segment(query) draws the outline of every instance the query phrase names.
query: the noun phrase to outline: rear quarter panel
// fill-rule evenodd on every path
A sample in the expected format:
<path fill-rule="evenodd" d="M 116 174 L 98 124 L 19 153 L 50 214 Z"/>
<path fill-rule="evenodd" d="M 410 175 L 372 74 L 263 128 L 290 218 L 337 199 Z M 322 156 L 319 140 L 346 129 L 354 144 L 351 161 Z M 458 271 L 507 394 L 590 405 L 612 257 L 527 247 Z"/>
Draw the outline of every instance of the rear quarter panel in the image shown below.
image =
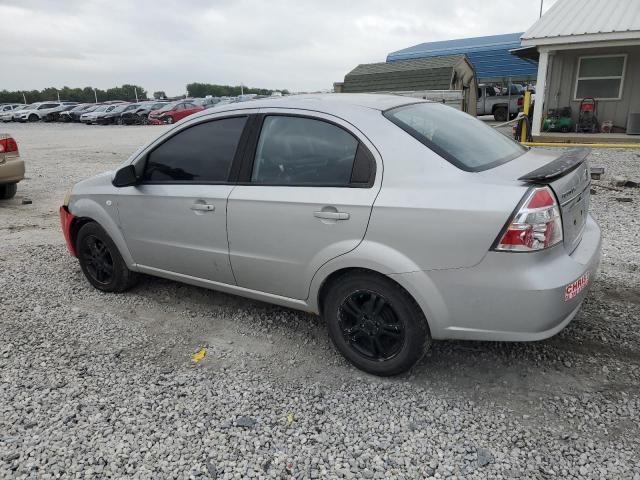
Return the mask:
<path fill-rule="evenodd" d="M 420 270 L 463 268 L 473 266 L 481 261 L 526 191 L 526 187 L 518 182 L 494 181 L 489 174 L 483 176 L 478 173 L 462 171 L 442 158 L 381 115 L 378 121 L 368 126 L 367 133 L 380 152 L 384 165 L 384 176 L 381 189 L 375 202 L 365 240 L 396 250 L 406 261 L 394 267 L 396 273 Z"/>

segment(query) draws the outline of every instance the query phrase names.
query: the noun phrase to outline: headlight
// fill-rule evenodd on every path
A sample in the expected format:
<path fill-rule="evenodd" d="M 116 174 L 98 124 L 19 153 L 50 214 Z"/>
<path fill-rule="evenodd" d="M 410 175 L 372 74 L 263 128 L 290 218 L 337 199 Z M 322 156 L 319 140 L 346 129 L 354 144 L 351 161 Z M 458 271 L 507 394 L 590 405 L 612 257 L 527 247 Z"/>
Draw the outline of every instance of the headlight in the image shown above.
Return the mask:
<path fill-rule="evenodd" d="M 63 204 L 63 206 L 68 207 L 68 206 L 70 202 L 72 191 L 72 189 L 69 189 L 65 194 Z"/>

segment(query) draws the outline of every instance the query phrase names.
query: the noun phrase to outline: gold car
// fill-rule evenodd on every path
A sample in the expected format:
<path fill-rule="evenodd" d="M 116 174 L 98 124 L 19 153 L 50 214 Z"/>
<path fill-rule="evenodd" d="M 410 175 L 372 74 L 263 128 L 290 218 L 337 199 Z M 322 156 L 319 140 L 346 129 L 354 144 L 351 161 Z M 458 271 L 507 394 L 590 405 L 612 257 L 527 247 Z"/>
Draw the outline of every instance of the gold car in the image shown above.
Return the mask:
<path fill-rule="evenodd" d="M 0 134 L 0 199 L 10 199 L 16 194 L 17 188 L 17 183 L 24 178 L 25 170 L 24 162 L 20 157 L 17 143 L 9 134 Z"/>

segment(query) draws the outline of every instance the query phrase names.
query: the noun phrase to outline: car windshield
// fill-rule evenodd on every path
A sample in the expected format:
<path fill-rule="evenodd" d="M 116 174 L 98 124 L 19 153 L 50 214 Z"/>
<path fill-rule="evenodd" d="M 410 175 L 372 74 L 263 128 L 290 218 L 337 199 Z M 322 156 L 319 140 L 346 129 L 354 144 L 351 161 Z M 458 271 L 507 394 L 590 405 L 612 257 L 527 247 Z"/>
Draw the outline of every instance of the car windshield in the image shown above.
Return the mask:
<path fill-rule="evenodd" d="M 107 110 L 108 106 L 104 105 L 106 106 L 100 106 L 98 107 L 93 111 L 98 112 L 103 112 Z"/>
<path fill-rule="evenodd" d="M 527 150 L 516 142 L 487 125 L 483 122 L 463 112 L 439 103 L 424 102 L 397 107 L 384 112 L 384 116 L 435 152 L 456 166 L 467 171 L 479 171 L 488 169 L 513 159 L 523 154 Z"/>
<path fill-rule="evenodd" d="M 175 108 L 175 106 L 179 104 L 179 102 L 171 102 L 173 103 L 166 104 L 161 108 L 158 111 L 162 112 L 171 110 Z"/>
<path fill-rule="evenodd" d="M 114 107 L 116 108 L 111 109 L 110 113 L 118 113 L 122 112 L 126 109 L 130 107 L 130 105 L 125 104 L 123 105 L 118 105 Z"/>
<path fill-rule="evenodd" d="M 73 112 L 77 111 L 81 111 L 87 108 L 87 106 L 85 105 L 78 105 L 74 107 L 69 111 Z"/>
<path fill-rule="evenodd" d="M 38 104 L 31 104 L 24 107 L 23 110 L 31 110 L 35 109 L 40 105 Z"/>

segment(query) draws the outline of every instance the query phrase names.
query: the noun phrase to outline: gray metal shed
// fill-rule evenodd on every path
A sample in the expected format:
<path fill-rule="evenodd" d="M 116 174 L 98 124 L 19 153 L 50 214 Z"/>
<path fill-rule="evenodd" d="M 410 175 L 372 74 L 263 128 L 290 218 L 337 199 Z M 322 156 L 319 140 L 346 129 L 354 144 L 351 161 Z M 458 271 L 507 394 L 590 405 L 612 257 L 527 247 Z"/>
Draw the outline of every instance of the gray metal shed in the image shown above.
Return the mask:
<path fill-rule="evenodd" d="M 434 90 L 461 90 L 464 94 L 464 111 L 475 115 L 477 88 L 474 68 L 465 55 L 451 55 L 421 59 L 376 63 L 359 65 L 345 76 L 342 91 L 346 93 L 377 92 L 400 92 Z"/>

